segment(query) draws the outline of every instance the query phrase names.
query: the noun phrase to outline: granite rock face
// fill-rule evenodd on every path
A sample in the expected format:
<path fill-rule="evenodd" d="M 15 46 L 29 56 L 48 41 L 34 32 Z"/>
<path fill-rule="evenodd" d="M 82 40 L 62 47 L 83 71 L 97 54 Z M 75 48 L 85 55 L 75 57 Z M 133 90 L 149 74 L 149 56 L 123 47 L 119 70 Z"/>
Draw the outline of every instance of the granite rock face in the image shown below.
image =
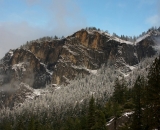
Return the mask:
<path fill-rule="evenodd" d="M 100 68 L 102 64 L 110 65 L 114 65 L 118 68 L 123 68 L 127 66 L 132 66 L 138 64 L 141 59 L 152 56 L 156 53 L 152 46 L 155 46 L 155 41 L 152 35 L 149 35 L 143 39 L 136 43 L 133 43 L 126 41 L 120 39 L 109 35 L 109 34 L 103 32 L 92 30 L 94 31 L 89 31 L 82 29 L 72 35 L 62 39 L 53 40 L 47 41 L 48 40 L 42 41 L 34 41 L 27 46 L 27 49 L 21 48 L 14 50 L 10 50 L 4 57 L 1 61 L 0 66 L 0 85 L 11 84 L 16 81 L 18 83 L 22 82 L 28 84 L 34 88 L 38 88 L 45 87 L 46 84 L 68 84 L 69 80 L 73 79 L 78 75 L 84 76 L 92 73 L 92 70 L 96 70 Z"/>

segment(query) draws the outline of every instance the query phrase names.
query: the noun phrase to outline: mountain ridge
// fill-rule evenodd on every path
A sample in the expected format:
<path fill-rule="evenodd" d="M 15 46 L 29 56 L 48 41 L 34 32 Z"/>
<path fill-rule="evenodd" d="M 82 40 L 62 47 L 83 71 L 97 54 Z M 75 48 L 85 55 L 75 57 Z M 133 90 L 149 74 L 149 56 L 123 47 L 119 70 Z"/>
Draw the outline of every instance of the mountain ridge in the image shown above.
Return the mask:
<path fill-rule="evenodd" d="M 61 39 L 57 39 L 49 41 L 34 41 L 28 45 L 24 48 L 19 48 L 15 50 L 10 50 L 1 61 L 3 62 L 1 69 L 1 74 L 5 76 L 7 73 L 7 71 L 11 72 L 11 78 L 6 80 L 9 80 L 10 83 L 15 80 L 29 84 L 32 88 L 38 88 L 45 87 L 46 84 L 68 84 L 68 81 L 73 79 L 80 74 L 84 76 L 90 74 L 91 70 L 96 70 L 100 68 L 102 64 L 110 64 L 114 65 L 118 68 L 124 69 L 126 68 L 125 64 L 132 66 L 137 64 L 143 58 L 152 56 L 156 53 L 152 47 L 155 43 L 153 37 L 159 37 L 159 33 L 153 33 L 156 31 L 149 32 L 146 37 L 141 40 L 135 44 L 128 41 L 125 41 L 119 38 L 112 36 L 108 33 L 96 30 L 88 30 L 82 29 L 65 38 Z M 23 63 L 25 68 L 25 69 L 21 68 L 15 69 L 12 67 Z M 1 85 L 6 83 L 1 80 Z M 32 77 L 31 81 L 29 77 Z"/>

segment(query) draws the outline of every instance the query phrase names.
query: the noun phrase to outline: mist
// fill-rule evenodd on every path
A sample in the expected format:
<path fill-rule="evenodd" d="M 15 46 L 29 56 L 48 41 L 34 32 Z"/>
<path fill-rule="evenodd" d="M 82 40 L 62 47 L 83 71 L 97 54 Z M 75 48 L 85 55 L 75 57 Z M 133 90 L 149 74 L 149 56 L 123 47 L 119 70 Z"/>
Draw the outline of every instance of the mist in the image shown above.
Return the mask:
<path fill-rule="evenodd" d="M 53 36 L 57 35 L 58 37 L 71 35 L 73 33 L 84 27 L 86 27 L 86 19 L 81 15 L 81 11 L 74 1 L 68 0 L 52 0 L 48 2 L 47 3 L 41 0 L 23 0 L 23 1 L 30 10 L 26 10 L 21 13 L 17 14 L 14 14 L 9 18 L 13 20 L 4 21 L 0 21 L 0 59 L 11 49 L 15 49 L 26 43 L 26 42 L 31 40 L 35 40 L 41 37 L 48 36 Z M 39 6 L 44 14 L 47 14 L 48 17 L 43 17 L 43 15 L 38 12 L 34 12 L 34 7 L 37 7 L 35 6 Z"/>

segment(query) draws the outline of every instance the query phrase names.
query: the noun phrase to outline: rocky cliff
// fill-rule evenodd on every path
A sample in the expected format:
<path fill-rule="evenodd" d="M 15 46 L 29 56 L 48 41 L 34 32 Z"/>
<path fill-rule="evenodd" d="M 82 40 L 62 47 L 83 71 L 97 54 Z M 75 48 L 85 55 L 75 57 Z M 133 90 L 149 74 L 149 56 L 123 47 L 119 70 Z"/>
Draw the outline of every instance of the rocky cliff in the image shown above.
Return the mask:
<path fill-rule="evenodd" d="M 154 39 L 160 36 L 151 33 L 146 36 L 135 43 L 130 43 L 132 42 L 122 40 L 116 37 L 111 36 L 107 33 L 95 30 L 86 30 L 82 29 L 72 35 L 62 39 L 53 40 L 33 41 L 25 48 L 19 48 L 15 50 L 10 50 L 4 57 L 1 61 L 0 68 L 0 82 L 1 86 L 7 84 L 11 84 L 16 81 L 18 84 L 22 82 L 28 84 L 34 88 L 39 88 L 43 87 L 47 84 L 55 85 L 56 84 L 68 84 L 70 80 L 74 79 L 78 75 L 84 75 L 92 73 L 96 70 L 100 68 L 102 64 L 110 65 L 114 65 L 122 71 L 130 71 L 130 68 L 127 66 L 132 66 L 137 64 L 140 60 L 146 57 L 150 57 L 156 53 L 152 46 L 156 44 Z"/>

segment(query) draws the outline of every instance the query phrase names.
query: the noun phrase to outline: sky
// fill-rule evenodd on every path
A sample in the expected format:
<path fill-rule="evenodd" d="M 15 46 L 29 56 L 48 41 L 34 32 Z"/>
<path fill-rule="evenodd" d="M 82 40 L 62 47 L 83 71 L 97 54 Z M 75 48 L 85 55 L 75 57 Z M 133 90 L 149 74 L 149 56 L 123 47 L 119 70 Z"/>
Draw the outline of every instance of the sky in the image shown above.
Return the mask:
<path fill-rule="evenodd" d="M 48 36 L 53 36 L 57 35 L 58 37 L 71 35 L 75 32 L 83 28 L 90 27 L 95 27 L 105 31 L 108 30 L 112 34 L 113 32 L 119 35 L 126 35 L 131 36 L 138 35 L 147 30 L 153 26 L 160 27 L 160 0 L 0 0 L 0 59 L 11 49 L 15 49 L 26 43 L 28 41 L 35 40 L 41 37 Z"/>

